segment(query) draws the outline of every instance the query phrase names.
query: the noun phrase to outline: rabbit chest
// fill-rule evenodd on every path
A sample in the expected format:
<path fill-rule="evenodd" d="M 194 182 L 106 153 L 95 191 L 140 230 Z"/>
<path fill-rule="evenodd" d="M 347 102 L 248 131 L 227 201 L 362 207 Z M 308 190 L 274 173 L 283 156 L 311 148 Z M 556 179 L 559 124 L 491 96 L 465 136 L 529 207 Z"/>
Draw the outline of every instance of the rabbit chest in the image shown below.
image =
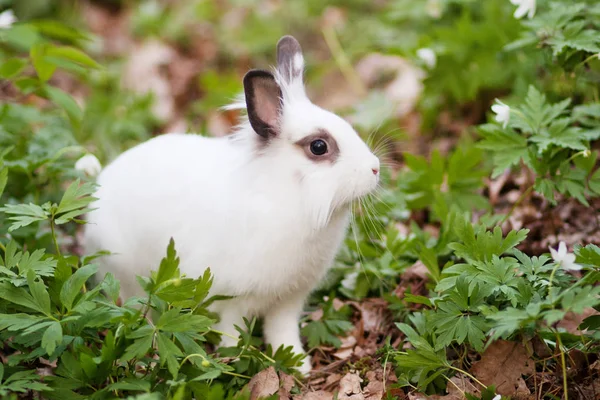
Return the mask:
<path fill-rule="evenodd" d="M 310 230 L 307 224 L 294 218 L 284 222 L 285 216 L 267 212 L 248 215 L 237 220 L 231 220 L 223 225 L 229 226 L 228 232 L 224 231 L 222 225 L 219 233 L 206 234 L 199 233 L 204 238 L 195 245 L 180 242 L 182 248 L 181 258 L 183 271 L 191 275 L 196 273 L 199 264 L 210 268 L 214 276 L 213 293 L 229 295 L 272 298 L 278 298 L 298 291 L 305 292 L 313 289 L 324 276 L 327 270 L 332 264 L 345 234 L 348 219 L 347 212 L 336 213 L 326 226 L 318 230 Z M 186 234 L 181 237 L 191 237 Z"/>

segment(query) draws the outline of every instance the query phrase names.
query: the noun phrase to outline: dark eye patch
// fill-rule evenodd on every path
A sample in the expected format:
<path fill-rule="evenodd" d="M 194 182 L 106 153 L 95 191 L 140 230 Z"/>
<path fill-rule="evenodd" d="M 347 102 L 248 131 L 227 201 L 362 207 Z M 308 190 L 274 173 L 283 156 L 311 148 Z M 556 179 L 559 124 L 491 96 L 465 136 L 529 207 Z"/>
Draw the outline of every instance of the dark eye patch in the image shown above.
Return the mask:
<path fill-rule="evenodd" d="M 332 163 L 336 161 L 339 156 L 340 152 L 337 142 L 329 132 L 324 129 L 319 129 L 313 134 L 307 136 L 294 143 L 301 148 L 309 159 L 316 162 L 328 162 Z M 311 143 L 322 139 L 327 145 L 327 151 L 325 154 L 319 155 L 314 154 L 311 150 Z"/>

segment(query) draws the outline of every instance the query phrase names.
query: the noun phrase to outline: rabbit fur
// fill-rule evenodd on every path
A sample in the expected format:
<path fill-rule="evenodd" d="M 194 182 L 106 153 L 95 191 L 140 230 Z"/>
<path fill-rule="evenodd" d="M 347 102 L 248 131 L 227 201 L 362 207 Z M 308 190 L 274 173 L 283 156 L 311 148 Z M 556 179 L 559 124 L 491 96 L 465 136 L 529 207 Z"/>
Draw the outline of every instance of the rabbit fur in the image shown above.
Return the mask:
<path fill-rule="evenodd" d="M 99 258 L 101 276 L 110 271 L 120 280 L 122 298 L 143 294 L 135 275 L 148 276 L 151 269 L 156 269 L 172 236 L 179 256 L 181 272 L 189 277 L 199 277 L 209 266 L 214 276 L 211 294 L 230 295 L 236 298 L 213 303 L 210 308 L 221 316 L 215 329 L 236 336 L 234 325 L 243 326 L 242 317 L 264 317 L 264 339 L 276 349 L 281 345 L 292 346 L 295 352 L 304 354 L 298 323 L 306 298 L 328 271 L 344 238 L 349 222 L 351 201 L 374 191 L 378 183 L 379 161 L 346 120 L 313 104 L 306 95 L 303 82 L 304 60 L 299 43 L 292 36 L 284 36 L 277 44 L 277 66 L 273 71 L 251 70 L 244 77 L 244 97 L 227 109 L 245 108 L 247 116 L 231 135 L 220 138 L 209 138 L 198 135 L 173 133 L 157 136 L 124 152 L 102 170 L 98 176 L 97 200 L 87 218 L 84 235 L 84 246 L 87 254 L 106 249 L 112 254 Z M 315 140 L 323 140 L 328 148 L 324 155 L 315 155 L 312 150 Z M 304 374 L 312 369 L 308 355 L 300 369 Z M 222 345 L 236 345 L 236 340 L 222 335 Z"/>

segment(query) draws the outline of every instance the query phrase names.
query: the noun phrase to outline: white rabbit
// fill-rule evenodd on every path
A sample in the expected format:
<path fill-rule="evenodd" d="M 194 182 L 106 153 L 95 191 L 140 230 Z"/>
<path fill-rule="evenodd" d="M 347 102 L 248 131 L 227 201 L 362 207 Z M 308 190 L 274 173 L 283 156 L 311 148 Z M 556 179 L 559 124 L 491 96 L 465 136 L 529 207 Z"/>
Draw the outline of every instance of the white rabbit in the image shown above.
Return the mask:
<path fill-rule="evenodd" d="M 174 239 L 182 273 L 196 278 L 209 266 L 215 277 L 210 294 L 234 295 L 234 299 L 215 302 L 212 307 L 221 317 L 216 329 L 238 336 L 232 325 L 243 326 L 242 317 L 263 316 L 265 339 L 276 349 L 281 345 L 292 346 L 295 352 L 304 354 L 298 323 L 306 298 L 324 276 L 343 240 L 349 222 L 350 202 L 375 190 L 379 179 L 379 161 L 350 125 L 341 118 L 313 104 L 307 97 L 303 83 L 304 61 L 299 43 L 292 36 L 283 36 L 277 44 L 277 68 L 272 72 L 252 69 L 243 77 L 244 101 L 229 108 L 246 108 L 247 118 L 232 135 L 221 138 L 207 138 L 192 134 L 165 134 L 138 145 L 119 156 L 99 174 L 96 209 L 89 214 L 84 236 L 84 245 L 87 254 L 104 249 L 114 254 L 100 258 L 102 276 L 110 271 L 120 280 L 123 298 L 143 294 L 134 276 L 147 274 L 159 264 L 170 238 Z M 300 372 L 307 373 L 312 369 L 307 356 Z M 235 345 L 231 338 L 223 336 L 224 345 Z"/>

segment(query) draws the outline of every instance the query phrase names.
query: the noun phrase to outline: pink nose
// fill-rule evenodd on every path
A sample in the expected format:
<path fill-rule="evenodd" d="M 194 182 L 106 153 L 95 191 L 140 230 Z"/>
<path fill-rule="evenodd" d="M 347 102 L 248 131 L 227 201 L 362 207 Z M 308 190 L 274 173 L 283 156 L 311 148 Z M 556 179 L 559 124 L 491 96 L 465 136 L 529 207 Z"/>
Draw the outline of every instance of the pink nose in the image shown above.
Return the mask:
<path fill-rule="evenodd" d="M 377 175 L 379 173 L 379 169 L 375 168 L 372 168 L 372 171 L 374 175 Z"/>

